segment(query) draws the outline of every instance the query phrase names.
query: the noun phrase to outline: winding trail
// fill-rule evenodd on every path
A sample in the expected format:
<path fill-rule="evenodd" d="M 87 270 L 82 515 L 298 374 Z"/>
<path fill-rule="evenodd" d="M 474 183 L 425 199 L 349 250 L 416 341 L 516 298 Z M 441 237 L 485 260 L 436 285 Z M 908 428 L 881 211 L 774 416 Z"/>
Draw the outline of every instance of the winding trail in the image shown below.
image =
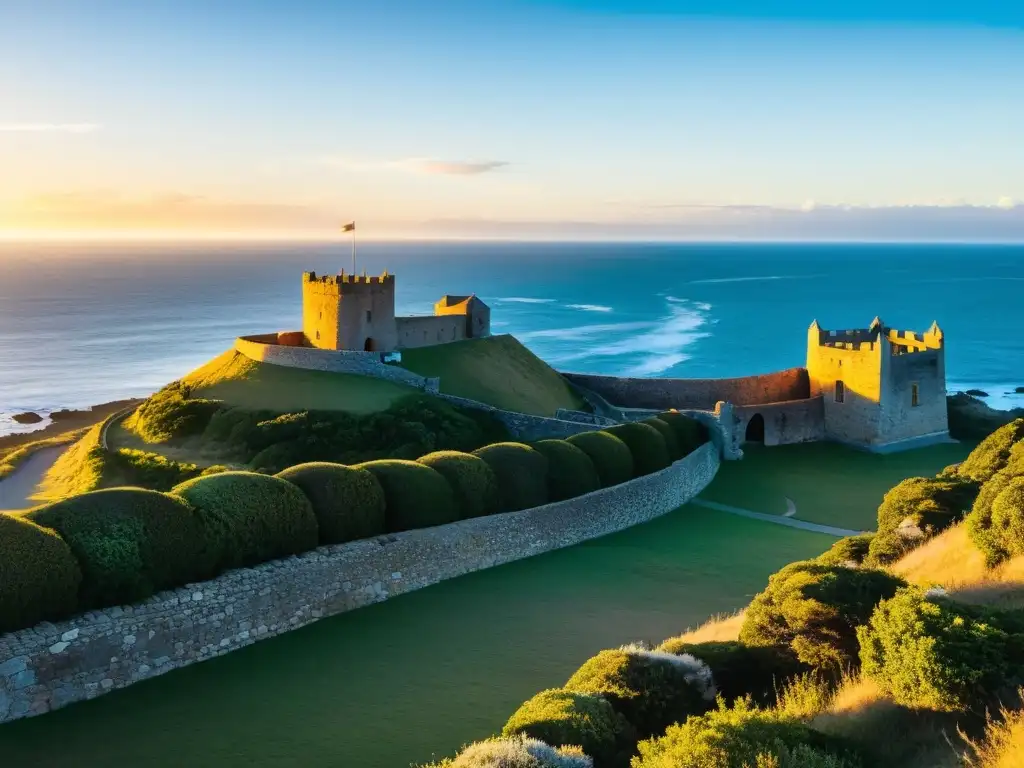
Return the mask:
<path fill-rule="evenodd" d="M 818 533 L 822 533 L 841 538 L 862 534 L 863 531 L 842 528 L 814 523 L 794 519 L 790 516 L 796 512 L 795 503 L 785 516 L 765 514 L 697 498 L 692 500 L 691 504 L 748 518 Z M 793 503 L 787 499 L 788 505 Z"/>
<path fill-rule="evenodd" d="M 31 497 L 36 491 L 46 473 L 69 446 L 64 444 L 41 449 L 32 454 L 14 470 L 12 474 L 0 482 L 0 510 L 13 511 L 34 506 Z"/>

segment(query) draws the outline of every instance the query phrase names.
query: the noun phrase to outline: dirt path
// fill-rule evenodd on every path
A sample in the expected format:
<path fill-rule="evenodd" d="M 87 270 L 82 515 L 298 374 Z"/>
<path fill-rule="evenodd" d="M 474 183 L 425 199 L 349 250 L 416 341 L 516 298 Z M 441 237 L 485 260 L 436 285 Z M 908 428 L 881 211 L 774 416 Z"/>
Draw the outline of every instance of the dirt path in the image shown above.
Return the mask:
<path fill-rule="evenodd" d="M 757 520 L 819 533 L 823 533 L 840 538 L 862 534 L 862 531 L 841 528 L 792 519 L 788 516 L 782 516 L 759 513 L 711 501 L 707 501 L 697 498 L 690 503 L 707 508 Z M 792 511 L 795 513 L 795 504 Z"/>
<path fill-rule="evenodd" d="M 12 474 L 0 482 L 0 510 L 11 511 L 30 507 L 34 505 L 29 499 L 36 491 L 44 476 L 68 446 L 61 445 L 42 449 L 34 453 L 16 468 Z"/>

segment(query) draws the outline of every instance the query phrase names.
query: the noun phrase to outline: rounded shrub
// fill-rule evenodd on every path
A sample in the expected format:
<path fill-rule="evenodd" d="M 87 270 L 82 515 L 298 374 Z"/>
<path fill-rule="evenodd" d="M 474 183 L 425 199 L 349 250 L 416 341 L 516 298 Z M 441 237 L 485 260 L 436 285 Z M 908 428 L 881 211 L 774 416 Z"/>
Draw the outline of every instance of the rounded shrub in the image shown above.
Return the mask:
<path fill-rule="evenodd" d="M 512 442 L 494 443 L 476 450 L 472 453 L 487 463 L 497 478 L 499 493 L 499 508 L 504 512 L 526 509 L 546 504 L 549 500 L 547 483 L 548 461 L 543 454 L 524 444 Z"/>
<path fill-rule="evenodd" d="M 465 519 L 490 515 L 496 513 L 499 508 L 499 487 L 496 475 L 484 460 L 471 454 L 455 451 L 438 451 L 418 458 L 418 462 L 435 470 L 447 480 L 452 489 L 461 519 Z"/>
<path fill-rule="evenodd" d="M 549 689 L 538 694 L 521 705 L 505 724 L 502 733 L 504 737 L 522 735 L 538 739 L 556 747 L 578 746 L 593 759 L 596 768 L 626 768 L 636 738 L 628 722 L 601 696 L 575 693 L 561 689 Z"/>
<path fill-rule="evenodd" d="M 116 488 L 85 493 L 30 510 L 25 516 L 33 522 L 58 532 L 74 553 L 82 572 L 80 603 L 83 608 L 136 602 L 162 589 L 209 578 L 215 567 L 215 552 L 209 545 L 201 519 L 185 501 L 175 496 L 137 488 Z"/>
<path fill-rule="evenodd" d="M 669 726 L 661 737 L 639 742 L 639 756 L 633 759 L 632 768 L 756 768 L 862 768 L 864 764 L 855 753 L 841 740 L 821 734 L 794 718 L 772 710 L 757 710 L 741 699 L 731 709 L 724 706 L 705 714 L 692 716 L 683 723 Z"/>
<path fill-rule="evenodd" d="M 601 481 L 594 463 L 583 450 L 564 440 L 551 439 L 539 441 L 532 446 L 548 460 L 548 493 L 551 501 L 558 501 L 576 497 L 601 489 Z"/>
<path fill-rule="evenodd" d="M 172 493 L 192 505 L 205 528 L 209 545 L 215 554 L 218 570 L 254 565 L 269 560 L 303 552 L 315 548 L 318 542 L 317 520 L 309 500 L 297 486 L 280 478 L 256 473 L 232 471 L 196 478 L 177 486 Z"/>
<path fill-rule="evenodd" d="M 602 651 L 583 664 L 565 684 L 564 691 L 603 696 L 631 725 L 641 738 L 661 733 L 671 723 L 683 720 L 690 715 L 706 711 L 715 696 L 710 668 L 695 658 L 629 647 L 621 649 Z"/>
<path fill-rule="evenodd" d="M 684 456 L 679 440 L 675 432 L 668 423 L 656 417 L 652 417 L 641 422 L 657 430 L 661 435 L 665 442 L 670 461 L 672 462 L 676 461 Z"/>
<path fill-rule="evenodd" d="M 809 670 L 808 666 L 800 662 L 790 648 L 782 646 L 752 646 L 736 641 L 714 641 L 698 643 L 690 643 L 674 637 L 658 646 L 658 650 L 677 655 L 686 655 L 699 660 L 710 668 L 715 689 L 728 703 L 749 695 L 758 705 L 771 705 L 775 703 L 777 691 L 781 689 L 786 681 Z"/>
<path fill-rule="evenodd" d="M 387 532 L 397 532 L 446 524 L 459 519 L 459 511 L 452 488 L 442 475 L 434 469 L 414 461 L 400 460 L 378 460 L 356 465 L 372 473 L 380 483 L 385 497 L 385 523 Z"/>
<path fill-rule="evenodd" d="M 24 515 L 0 513 L 0 633 L 29 627 L 43 620 L 54 620 L 73 614 L 78 608 L 78 595 L 82 577 L 80 568 L 71 549 L 56 531 L 37 525 Z"/>
<path fill-rule="evenodd" d="M 1024 677 L 1024 620 L 1019 613 L 1003 612 L 958 603 L 939 597 L 929 597 L 922 589 L 911 587 L 880 603 L 867 625 L 858 630 L 863 674 L 874 680 L 897 703 L 911 708 L 944 711 L 983 710 L 1003 688 L 1019 685 Z"/>
<path fill-rule="evenodd" d="M 1010 556 L 997 529 L 993 529 L 992 515 L 994 503 L 1001 493 L 1018 477 L 1017 470 L 1008 467 L 999 471 L 983 484 L 973 505 L 970 513 L 966 517 L 965 522 L 969 535 L 975 545 L 984 556 L 989 567 L 993 567 Z"/>
<path fill-rule="evenodd" d="M 629 447 L 619 438 L 605 431 L 592 431 L 571 436 L 565 441 L 581 450 L 591 459 L 598 474 L 602 487 L 614 486 L 632 479 L 634 471 L 634 460 Z"/>
<path fill-rule="evenodd" d="M 607 427 L 603 431 L 620 439 L 627 445 L 633 458 L 634 464 L 633 476 L 638 477 L 658 471 L 667 467 L 671 463 L 665 441 L 657 430 L 646 424 L 634 422 Z"/>
<path fill-rule="evenodd" d="M 858 567 L 863 564 L 869 553 L 870 546 L 876 535 L 873 532 L 846 537 L 839 540 L 826 552 L 816 558 L 817 562 L 828 565 L 838 565 L 850 567 Z"/>
<path fill-rule="evenodd" d="M 883 571 L 871 569 L 852 569 L 809 561 L 801 561 L 789 565 L 772 575 L 765 590 L 758 594 L 747 609 L 738 640 L 749 645 L 790 647 L 799 660 L 816 668 L 839 669 L 855 664 L 858 658 L 857 627 L 867 622 L 879 601 L 893 596 L 905 583 L 902 579 Z"/>
<path fill-rule="evenodd" d="M 981 483 L 988 481 L 995 473 L 1007 466 L 1014 457 L 1014 446 L 1024 438 L 1024 419 L 1017 419 L 998 428 L 973 449 L 966 459 L 957 467 L 957 474 L 961 477 Z"/>
<path fill-rule="evenodd" d="M 298 487 L 309 500 L 318 524 L 320 544 L 336 544 L 376 536 L 385 533 L 385 502 L 384 491 L 374 475 L 366 470 L 328 462 L 312 462 L 291 467 L 277 474 L 279 478 L 289 481 Z"/>
<path fill-rule="evenodd" d="M 655 417 L 668 424 L 673 430 L 676 436 L 683 456 L 687 455 L 705 443 L 709 441 L 709 433 L 707 427 L 695 418 L 676 411 L 667 411 Z"/>
<path fill-rule="evenodd" d="M 578 747 L 553 747 L 537 739 L 521 736 L 508 738 L 492 738 L 466 746 L 456 758 L 423 768 L 593 768 L 593 761 Z"/>

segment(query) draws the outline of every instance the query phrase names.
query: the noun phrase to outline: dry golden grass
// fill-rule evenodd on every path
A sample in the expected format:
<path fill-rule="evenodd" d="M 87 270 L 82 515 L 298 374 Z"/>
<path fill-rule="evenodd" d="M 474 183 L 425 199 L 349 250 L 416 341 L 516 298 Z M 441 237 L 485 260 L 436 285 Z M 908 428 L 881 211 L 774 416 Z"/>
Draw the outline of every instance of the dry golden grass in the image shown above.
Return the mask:
<path fill-rule="evenodd" d="M 744 619 L 744 611 L 735 614 L 714 616 L 696 629 L 689 629 L 677 638 L 688 643 L 695 643 L 738 640 L 739 632 Z"/>
<path fill-rule="evenodd" d="M 1024 768 L 1024 711 L 1005 711 L 1001 712 L 1001 721 L 990 722 L 987 727 L 984 739 L 973 744 L 970 752 L 966 759 L 966 765 L 972 768 Z M 1023 699 L 1024 691 L 1020 691 Z"/>

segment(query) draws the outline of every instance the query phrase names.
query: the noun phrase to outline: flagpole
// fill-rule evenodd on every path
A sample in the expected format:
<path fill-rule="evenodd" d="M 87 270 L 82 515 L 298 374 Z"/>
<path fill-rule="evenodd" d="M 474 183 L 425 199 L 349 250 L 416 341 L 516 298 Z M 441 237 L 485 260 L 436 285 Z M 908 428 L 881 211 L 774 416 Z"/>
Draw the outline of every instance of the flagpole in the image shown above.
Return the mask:
<path fill-rule="evenodd" d="M 352 274 L 355 275 L 356 273 L 356 253 L 355 230 L 354 226 L 351 231 L 352 239 Z"/>

